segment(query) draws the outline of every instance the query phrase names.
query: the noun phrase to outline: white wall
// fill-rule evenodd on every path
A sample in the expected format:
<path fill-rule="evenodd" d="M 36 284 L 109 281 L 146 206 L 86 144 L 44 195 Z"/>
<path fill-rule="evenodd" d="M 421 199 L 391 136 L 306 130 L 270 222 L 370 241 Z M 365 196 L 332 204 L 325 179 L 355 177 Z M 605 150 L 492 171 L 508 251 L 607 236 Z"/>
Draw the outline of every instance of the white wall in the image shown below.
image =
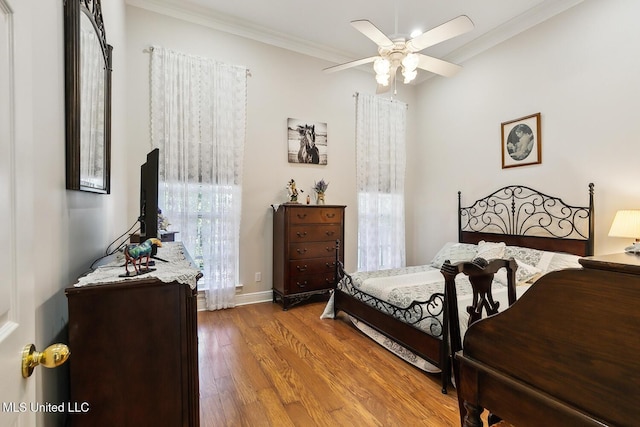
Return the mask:
<path fill-rule="evenodd" d="M 65 190 L 64 51 L 63 1 L 34 2 L 32 33 L 33 59 L 32 79 L 33 83 L 33 169 L 36 173 L 34 180 L 34 241 L 33 265 L 35 284 L 35 315 L 36 333 L 34 343 L 39 351 L 55 342 L 67 343 L 66 331 L 67 307 L 64 289 L 72 284 L 125 228 L 126 194 L 125 172 L 126 168 L 124 131 L 126 74 L 125 65 L 124 0 L 103 2 L 102 6 L 108 42 L 114 46 L 112 137 L 112 195 L 99 195 Z M 37 381 L 37 401 L 55 403 L 68 399 L 67 366 L 55 369 L 38 369 L 33 380 Z M 62 415 L 38 413 L 38 426 L 62 426 Z"/>
<path fill-rule="evenodd" d="M 607 233 L 616 210 L 626 208 L 640 208 L 640 181 L 638 171 L 640 121 L 636 118 L 640 110 L 640 57 L 637 53 L 640 28 L 637 24 L 640 3 L 631 0 L 587 1 L 466 62 L 461 73 L 450 79 L 432 79 L 419 87 L 417 97 L 418 121 L 414 143 L 409 149 L 408 182 L 420 189 L 409 201 L 409 208 L 419 220 L 414 223 L 415 239 L 408 248 L 412 264 L 427 262 L 445 241 L 455 241 L 457 226 L 455 213 L 458 189 L 463 192 L 463 202 L 471 202 L 505 185 L 524 184 L 553 195 L 560 195 L 568 204 L 585 205 L 588 201 L 588 183 L 595 182 L 596 236 L 596 253 L 618 252 L 630 243 L 628 239 L 608 238 Z M 542 114 L 542 164 L 508 169 L 501 169 L 501 123 L 538 112 Z"/>
<path fill-rule="evenodd" d="M 240 279 L 243 285 L 241 297 L 272 290 L 272 212 L 269 205 L 286 201 L 286 182 L 293 178 L 304 191 L 302 201 L 309 193 L 314 182 L 322 178 L 331 183 L 326 196 L 328 204 L 346 204 L 345 263 L 348 271 L 356 268 L 356 242 L 355 141 L 355 92 L 374 93 L 375 81 L 372 74 L 354 70 L 325 75 L 321 70 L 332 64 L 303 55 L 139 8 L 127 6 L 128 84 L 128 135 L 130 160 L 129 183 L 138 182 L 138 166 L 151 148 L 149 133 L 149 58 L 148 47 L 154 44 L 183 52 L 207 56 L 227 63 L 247 66 L 252 73 L 248 81 L 248 118 L 244 165 L 240 255 Z M 328 126 L 328 166 L 291 164 L 287 163 L 287 118 L 326 122 Z M 133 183 L 129 188 L 129 219 L 137 216 L 138 187 Z M 400 85 L 398 99 L 412 103 L 412 91 Z M 254 282 L 254 272 L 262 272 L 262 282 Z M 409 109 L 410 124 L 414 112 Z"/>

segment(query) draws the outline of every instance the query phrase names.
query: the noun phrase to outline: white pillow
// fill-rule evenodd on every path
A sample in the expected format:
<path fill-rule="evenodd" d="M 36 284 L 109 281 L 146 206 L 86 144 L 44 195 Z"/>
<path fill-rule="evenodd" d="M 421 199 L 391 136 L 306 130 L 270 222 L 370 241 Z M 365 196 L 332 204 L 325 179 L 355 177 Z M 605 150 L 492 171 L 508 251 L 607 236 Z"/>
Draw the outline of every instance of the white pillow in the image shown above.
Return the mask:
<path fill-rule="evenodd" d="M 481 258 L 488 260 L 499 258 L 503 258 L 505 253 L 506 246 L 504 242 L 494 243 L 496 242 L 491 242 L 479 241 L 476 257 Z"/>
<path fill-rule="evenodd" d="M 582 268 L 578 261 L 582 257 L 571 254 L 536 250 L 532 249 L 508 246 L 505 252 L 505 258 L 514 257 L 518 265 L 518 269 L 516 272 L 516 279 L 517 285 L 527 284 L 531 284 L 544 275 L 549 272 L 568 268 Z M 502 269 L 494 275 L 496 280 L 505 285 L 507 284 L 506 275 L 506 269 Z M 525 261 L 535 262 L 538 258 L 537 264 L 532 265 Z M 515 250 L 510 248 L 516 248 Z"/>
<path fill-rule="evenodd" d="M 449 253 L 450 247 L 456 243 L 454 242 L 447 242 L 436 254 L 429 264 L 433 267 L 437 268 L 441 268 L 441 267 Z"/>
<path fill-rule="evenodd" d="M 513 258 L 524 263 L 537 268 L 544 270 L 541 265 L 541 261 L 545 253 L 544 251 L 530 248 L 515 246 L 507 246 L 505 250 L 504 258 L 506 259 Z M 545 265 L 548 264 L 548 260 Z"/>
<path fill-rule="evenodd" d="M 576 255 L 564 253 L 554 253 L 548 266 L 546 272 L 549 272 L 569 268 L 582 268 L 582 265 L 578 261 L 581 257 Z"/>
<path fill-rule="evenodd" d="M 553 271 L 569 268 L 582 268 L 578 261 L 581 257 L 576 255 L 565 253 L 544 251 L 539 262 L 534 266 L 537 268 L 544 274 Z"/>
<path fill-rule="evenodd" d="M 541 270 L 542 274 L 544 274 L 548 271 L 549 265 L 555 254 L 554 252 L 544 251 L 543 252 L 542 256 L 540 260 L 537 264 L 534 265 Z"/>
<path fill-rule="evenodd" d="M 533 283 L 538 278 L 541 276 L 542 272 L 541 270 L 516 259 L 515 260 L 518 267 L 516 271 L 516 286 Z M 501 268 L 494 276 L 494 280 L 506 286 L 508 285 L 507 272 L 506 268 Z"/>
<path fill-rule="evenodd" d="M 470 261 L 474 259 L 477 255 L 477 246 L 473 244 L 460 243 L 456 243 L 450 248 L 449 255 L 449 259 L 451 263 L 455 263 L 463 261 Z"/>
<path fill-rule="evenodd" d="M 430 264 L 432 267 L 440 269 L 445 261 L 449 260 L 452 264 L 463 261 L 470 261 L 476 257 L 477 246 L 472 244 L 448 242 L 440 250 L 433 259 Z"/>

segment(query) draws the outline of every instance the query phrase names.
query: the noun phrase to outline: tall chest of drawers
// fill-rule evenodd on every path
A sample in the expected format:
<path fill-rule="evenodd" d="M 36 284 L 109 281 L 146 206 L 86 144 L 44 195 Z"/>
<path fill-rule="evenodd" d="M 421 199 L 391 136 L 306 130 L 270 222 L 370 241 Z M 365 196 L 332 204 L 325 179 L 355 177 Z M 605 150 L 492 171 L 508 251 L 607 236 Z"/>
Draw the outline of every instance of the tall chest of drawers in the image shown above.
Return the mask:
<path fill-rule="evenodd" d="M 285 310 L 292 305 L 304 301 L 313 295 L 327 292 L 335 286 L 335 258 L 336 240 L 344 242 L 344 216 L 345 206 L 337 205 L 318 205 L 284 204 L 274 208 L 273 237 L 273 302 L 281 300 Z M 344 262 L 344 251 L 341 247 L 339 254 L 340 261 Z"/>

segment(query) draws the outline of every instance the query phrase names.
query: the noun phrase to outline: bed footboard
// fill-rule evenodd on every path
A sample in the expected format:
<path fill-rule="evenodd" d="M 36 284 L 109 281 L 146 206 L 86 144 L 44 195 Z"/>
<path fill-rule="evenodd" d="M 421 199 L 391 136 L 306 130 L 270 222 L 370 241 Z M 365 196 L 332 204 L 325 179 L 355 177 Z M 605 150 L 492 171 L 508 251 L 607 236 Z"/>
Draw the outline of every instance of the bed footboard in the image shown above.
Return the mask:
<path fill-rule="evenodd" d="M 377 298 L 359 290 L 354 284 L 351 276 L 344 271 L 344 265 L 338 260 L 339 242 L 336 242 L 336 287 L 334 291 L 334 319 L 340 311 L 344 312 L 374 329 L 440 369 L 442 373 L 442 392 L 446 394 L 451 372 L 448 347 L 442 344 L 448 342 L 448 332 L 445 326 L 445 293 L 434 293 L 426 301 L 415 301 L 407 307 L 400 307 Z M 428 331 L 419 328 L 420 325 L 428 325 Z"/>

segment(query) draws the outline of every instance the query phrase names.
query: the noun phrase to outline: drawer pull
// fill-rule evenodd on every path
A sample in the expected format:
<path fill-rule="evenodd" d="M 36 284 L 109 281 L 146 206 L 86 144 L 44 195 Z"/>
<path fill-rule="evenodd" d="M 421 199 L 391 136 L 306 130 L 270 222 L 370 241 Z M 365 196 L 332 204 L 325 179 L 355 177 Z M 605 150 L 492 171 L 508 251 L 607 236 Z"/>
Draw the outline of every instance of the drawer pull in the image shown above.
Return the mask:
<path fill-rule="evenodd" d="M 296 268 L 298 271 L 303 272 L 307 270 L 308 268 L 308 266 L 306 265 L 303 266 L 297 265 Z"/>
<path fill-rule="evenodd" d="M 328 218 L 334 218 L 336 216 L 335 213 L 327 213 L 326 216 Z"/>
<path fill-rule="evenodd" d="M 336 233 L 332 230 L 329 230 L 324 233 L 328 236 L 332 236 Z"/>
<path fill-rule="evenodd" d="M 325 248 L 327 252 L 333 252 L 335 251 L 335 247 L 327 247 Z"/>
<path fill-rule="evenodd" d="M 307 252 L 307 249 L 305 248 L 301 249 L 296 249 L 296 252 L 299 254 L 303 254 Z"/>
<path fill-rule="evenodd" d="M 303 238 L 301 237 L 306 237 L 307 233 L 306 231 L 304 232 L 298 232 L 296 233 L 298 237 Z"/>
<path fill-rule="evenodd" d="M 330 263 L 328 262 L 324 264 L 327 266 L 325 267 L 330 268 L 334 268 L 335 266 L 335 262 Z"/>
<path fill-rule="evenodd" d="M 299 219 L 303 219 L 306 218 L 307 214 L 305 213 L 298 213 L 297 216 Z"/>
<path fill-rule="evenodd" d="M 300 282 L 296 282 L 297 286 L 301 288 L 307 287 L 305 286 L 309 283 L 306 281 L 303 282 L 302 283 Z"/>

